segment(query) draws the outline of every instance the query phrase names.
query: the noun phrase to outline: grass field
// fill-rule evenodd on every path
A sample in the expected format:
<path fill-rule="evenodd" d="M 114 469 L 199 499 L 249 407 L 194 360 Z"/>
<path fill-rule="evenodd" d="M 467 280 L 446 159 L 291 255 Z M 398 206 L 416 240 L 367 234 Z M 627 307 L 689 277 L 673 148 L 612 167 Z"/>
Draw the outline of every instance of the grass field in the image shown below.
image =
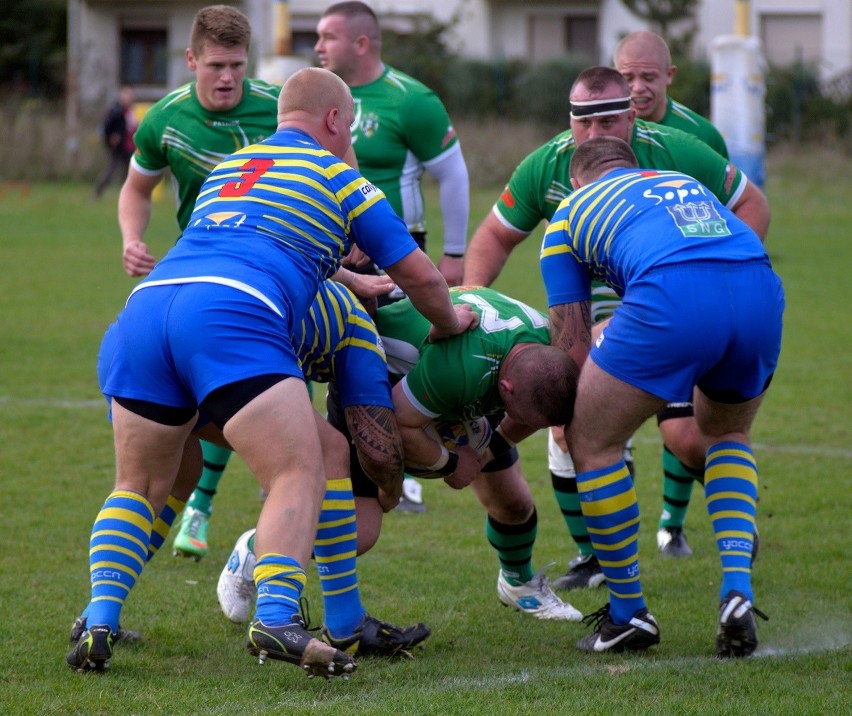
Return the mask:
<path fill-rule="evenodd" d="M 364 605 L 379 617 L 402 623 L 425 620 L 434 634 L 413 661 L 362 660 L 350 683 L 309 681 L 296 668 L 273 661 L 260 668 L 244 649 L 244 630 L 220 616 L 214 586 L 235 538 L 254 521 L 259 507 L 257 487 L 239 459 L 233 460 L 216 501 L 209 556 L 199 563 L 176 559 L 165 549 L 148 567 L 123 612 L 124 625 L 144 632 L 142 644 L 117 646 L 110 674 L 80 676 L 65 667 L 68 628 L 88 597 L 87 534 L 114 477 L 111 434 L 94 372 L 99 339 L 134 283 L 122 273 L 115 210 L 116 188 L 94 203 L 89 185 L 39 185 L 9 188 L 0 198 L 0 404 L 3 412 L 0 446 L 0 606 L 0 713 L 5 714 L 411 714 L 843 714 L 852 709 L 852 608 L 849 552 L 852 456 L 849 415 L 852 342 L 848 272 L 852 262 L 852 166 L 848 158 L 825 151 L 771 155 L 767 190 L 774 210 L 768 248 L 785 283 L 788 303 L 782 361 L 753 433 L 761 473 L 759 519 L 762 542 L 754 579 L 758 605 L 772 620 L 759 623 L 761 646 L 750 660 L 722 661 L 713 658 L 719 567 L 699 489 L 686 522 L 694 557 L 676 562 L 657 555 L 654 538 L 660 505 L 659 437 L 650 423 L 636 437 L 637 487 L 643 512 L 640 542 L 645 593 L 662 631 L 662 644 L 647 655 L 586 657 L 572 647 L 586 626 L 539 622 L 501 608 L 496 595 L 497 561 L 484 536 L 484 515 L 472 496 L 431 481 L 425 485 L 426 515 L 389 514 L 378 547 L 359 561 Z M 522 451 L 524 469 L 537 499 L 540 522 L 535 567 L 554 562 L 553 577 L 575 553 L 552 497 L 546 468 L 544 435 L 532 437 Z M 536 264 L 538 241 L 531 238 L 513 257 L 497 288 L 543 308 L 543 294 Z M 161 256 L 176 236 L 170 199 L 157 206 L 150 234 L 155 252 Z M 604 604 L 604 591 L 584 591 L 569 598 L 585 614 Z M 474 224 L 485 214 L 500 188 L 475 191 L 472 210 Z M 322 620 L 315 574 L 309 567 L 312 617 Z"/>

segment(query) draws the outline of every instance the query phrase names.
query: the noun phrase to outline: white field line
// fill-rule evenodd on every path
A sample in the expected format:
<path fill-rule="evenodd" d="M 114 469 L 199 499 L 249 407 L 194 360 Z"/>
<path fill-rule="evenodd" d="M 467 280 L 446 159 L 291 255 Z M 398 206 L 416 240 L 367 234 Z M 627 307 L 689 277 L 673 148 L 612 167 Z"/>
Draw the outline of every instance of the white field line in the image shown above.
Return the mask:
<path fill-rule="evenodd" d="M 107 408 L 106 400 L 73 400 L 17 398 L 5 396 L 0 396 L 0 406 L 18 407 L 41 407 L 63 409 L 74 409 Z M 827 457 L 836 457 L 846 459 L 852 459 L 852 449 L 846 448 L 826 446 L 794 444 L 790 445 L 774 445 L 760 442 L 752 444 L 756 450 L 777 453 L 808 455 Z M 633 440 L 642 444 L 659 444 L 659 439 L 654 437 L 637 437 Z"/>

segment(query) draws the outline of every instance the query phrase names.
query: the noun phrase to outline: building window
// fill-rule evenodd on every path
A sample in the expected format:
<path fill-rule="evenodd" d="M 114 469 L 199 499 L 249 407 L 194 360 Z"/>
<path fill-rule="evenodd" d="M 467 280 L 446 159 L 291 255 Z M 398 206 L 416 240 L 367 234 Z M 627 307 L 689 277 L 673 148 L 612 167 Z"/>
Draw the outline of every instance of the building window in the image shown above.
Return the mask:
<path fill-rule="evenodd" d="M 799 61 L 812 64 L 818 63 L 822 55 L 822 17 L 817 14 L 774 14 L 765 14 L 760 17 L 761 39 L 767 61 L 772 64 L 780 66 L 787 66 Z"/>
<path fill-rule="evenodd" d="M 598 29 L 597 20 L 592 17 L 565 18 L 567 51 L 572 54 L 584 55 L 593 60 L 597 57 L 597 37 Z"/>
<path fill-rule="evenodd" d="M 126 28 L 121 30 L 121 56 L 120 81 L 122 85 L 146 85 L 163 86 L 167 85 L 167 31 L 163 29 L 130 29 Z"/>
<path fill-rule="evenodd" d="M 317 41 L 317 34 L 315 29 L 304 31 L 292 30 L 292 51 L 293 55 L 304 57 L 311 60 L 315 59 L 314 47 Z"/>
<path fill-rule="evenodd" d="M 597 56 L 597 21 L 595 17 L 555 16 L 551 14 L 530 15 L 528 21 L 529 43 L 529 53 L 531 62 L 538 62 L 567 54 L 584 55 L 593 61 Z"/>

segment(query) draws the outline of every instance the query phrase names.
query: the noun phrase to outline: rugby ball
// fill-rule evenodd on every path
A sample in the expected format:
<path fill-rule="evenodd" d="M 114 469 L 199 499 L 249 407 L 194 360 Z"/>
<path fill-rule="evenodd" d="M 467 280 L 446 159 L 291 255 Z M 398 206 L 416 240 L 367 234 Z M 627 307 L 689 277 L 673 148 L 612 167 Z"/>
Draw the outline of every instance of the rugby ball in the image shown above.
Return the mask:
<path fill-rule="evenodd" d="M 491 437 L 492 429 L 486 417 L 481 417 L 473 420 L 456 423 L 439 420 L 432 421 L 424 430 L 437 442 L 441 442 L 447 449 L 455 450 L 463 446 L 468 446 L 475 450 L 478 456 L 483 456 Z"/>
<path fill-rule="evenodd" d="M 493 431 L 489 422 L 484 416 L 473 420 L 456 423 L 435 419 L 423 429 L 427 434 L 450 450 L 456 450 L 461 447 L 468 446 L 475 450 L 478 456 L 482 456 L 487 448 Z M 406 466 L 406 472 L 415 477 L 436 478 L 442 476 L 421 468 Z"/>

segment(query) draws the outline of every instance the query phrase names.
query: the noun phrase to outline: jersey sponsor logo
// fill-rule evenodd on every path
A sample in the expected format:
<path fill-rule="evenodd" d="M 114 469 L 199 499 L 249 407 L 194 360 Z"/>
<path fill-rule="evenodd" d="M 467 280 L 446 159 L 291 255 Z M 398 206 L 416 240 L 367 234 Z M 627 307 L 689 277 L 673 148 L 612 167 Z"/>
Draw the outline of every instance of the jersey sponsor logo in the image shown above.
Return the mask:
<path fill-rule="evenodd" d="M 738 539 L 722 539 L 722 549 L 725 551 L 730 551 L 739 550 L 751 553 L 753 548 L 752 544 L 750 541 Z"/>
<path fill-rule="evenodd" d="M 359 190 L 363 197 L 368 198 L 381 192 L 374 184 L 367 182 L 360 187 Z"/>
<path fill-rule="evenodd" d="M 651 189 L 646 189 L 643 193 L 644 198 L 654 201 L 657 205 L 666 203 L 666 209 L 683 235 L 687 237 L 713 237 L 730 234 L 726 221 L 722 217 L 707 191 L 701 184 L 689 179 L 668 179 L 658 183 Z"/>
<path fill-rule="evenodd" d="M 238 119 L 230 120 L 221 120 L 216 119 L 212 120 L 207 120 L 205 125 L 212 127 L 236 127 L 240 126 L 240 122 Z"/>
<path fill-rule="evenodd" d="M 695 202 L 675 204 L 666 207 L 682 234 L 686 237 L 703 237 L 707 238 L 731 234 L 726 222 L 720 215 L 716 207 L 709 202 Z"/>
<path fill-rule="evenodd" d="M 507 186 L 502 194 L 501 193 L 500 199 L 505 203 L 508 208 L 514 208 L 515 204 L 515 201 L 508 186 Z"/>
<path fill-rule="evenodd" d="M 215 212 L 217 213 L 208 214 L 197 219 L 192 225 L 194 227 L 200 227 L 208 229 L 219 228 L 233 228 L 238 227 L 246 221 L 247 217 L 245 213 L 239 212 Z"/>

